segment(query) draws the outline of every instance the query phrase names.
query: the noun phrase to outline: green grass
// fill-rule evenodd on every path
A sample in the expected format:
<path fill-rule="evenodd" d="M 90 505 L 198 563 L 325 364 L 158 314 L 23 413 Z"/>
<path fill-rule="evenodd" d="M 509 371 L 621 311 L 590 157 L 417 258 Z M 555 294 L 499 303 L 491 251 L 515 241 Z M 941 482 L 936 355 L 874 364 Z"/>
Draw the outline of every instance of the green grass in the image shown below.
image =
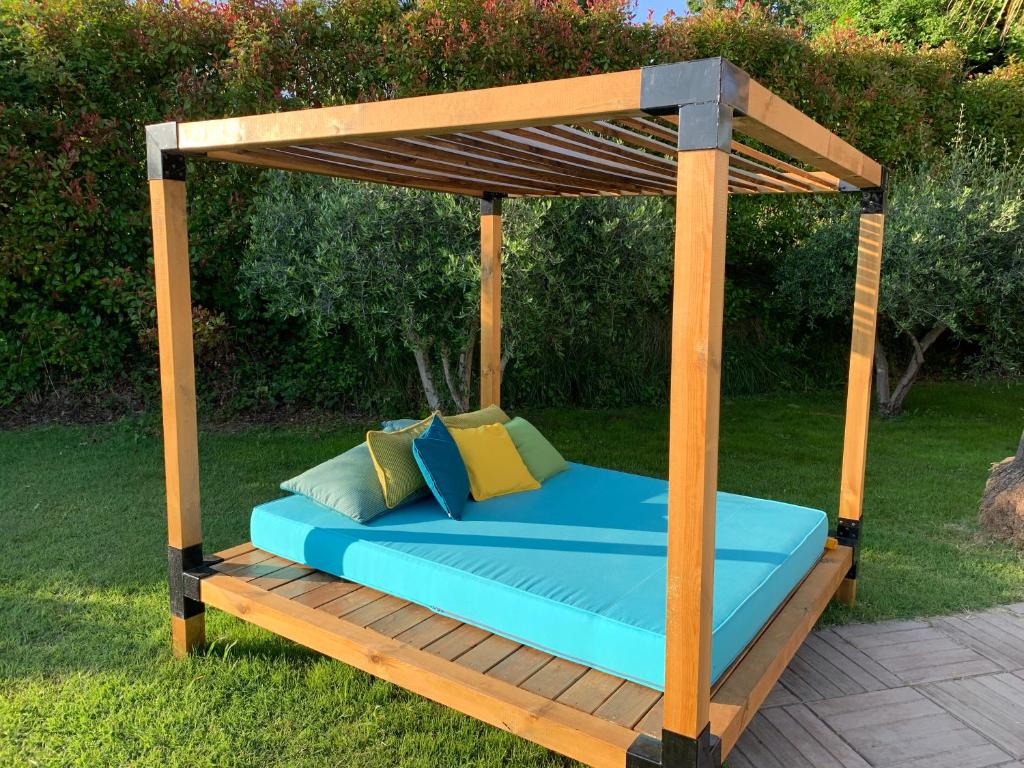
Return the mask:
<path fill-rule="evenodd" d="M 168 651 L 161 449 L 154 419 L 91 427 L 40 427 L 0 434 L 0 765 L 149 766 L 357 766 L 369 768 L 401 766 L 553 766 L 567 763 L 550 753 L 328 660 L 213 610 L 208 615 L 209 654 L 174 662 Z M 831 608 L 825 619 L 832 622 L 935 614 L 1024 599 L 1024 558 L 980 534 L 974 519 L 989 463 L 1012 453 L 1024 418 L 1024 386 L 931 384 L 915 390 L 904 418 L 872 423 L 860 601 L 854 612 Z M 721 488 L 767 497 L 833 510 L 836 506 L 842 425 L 840 396 L 735 398 L 722 405 Z M 358 442 L 365 424 L 323 424 L 209 429 L 202 434 L 202 491 L 207 552 L 245 540 L 250 506 L 277 495 L 277 482 Z M 638 409 L 607 411 L 546 410 L 527 413 L 570 459 L 661 476 L 666 468 L 666 416 L 662 410 Z"/>

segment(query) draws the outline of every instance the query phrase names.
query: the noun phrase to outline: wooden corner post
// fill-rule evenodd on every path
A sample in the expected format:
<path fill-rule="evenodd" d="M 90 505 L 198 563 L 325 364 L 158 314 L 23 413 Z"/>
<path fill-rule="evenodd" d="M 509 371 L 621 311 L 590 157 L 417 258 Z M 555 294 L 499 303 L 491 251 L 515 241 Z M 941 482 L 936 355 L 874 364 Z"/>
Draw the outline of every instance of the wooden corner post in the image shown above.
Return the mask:
<path fill-rule="evenodd" d="M 162 403 L 168 534 L 168 559 L 173 653 L 181 657 L 205 642 L 204 606 L 199 600 L 185 594 L 185 572 L 202 564 L 198 469 L 198 444 L 186 207 L 185 158 L 176 152 L 176 123 L 166 123 L 147 127 L 147 161 L 151 206 Z"/>
<path fill-rule="evenodd" d="M 837 593 L 837 599 L 851 606 L 855 603 L 866 463 L 868 430 L 871 407 L 872 372 L 875 347 L 885 219 L 885 178 L 883 173 L 882 187 L 862 191 L 848 389 L 837 535 L 838 541 L 854 549 L 854 562 Z"/>
<path fill-rule="evenodd" d="M 680 68 L 651 67 L 656 76 L 643 82 L 645 108 L 655 114 L 666 114 L 657 103 L 676 103 L 679 123 L 670 392 L 664 725 L 661 748 L 662 768 L 717 768 L 722 763 L 720 739 L 711 733 L 710 720 L 713 587 L 719 428 L 719 409 L 729 165 L 733 113 L 744 74 L 719 58 Z"/>
<path fill-rule="evenodd" d="M 480 226 L 481 246 L 480 339 L 481 343 L 480 360 L 480 404 L 482 408 L 491 405 L 500 405 L 502 368 L 501 361 L 501 249 L 502 245 L 501 196 L 487 195 L 481 201 L 481 222 Z"/>

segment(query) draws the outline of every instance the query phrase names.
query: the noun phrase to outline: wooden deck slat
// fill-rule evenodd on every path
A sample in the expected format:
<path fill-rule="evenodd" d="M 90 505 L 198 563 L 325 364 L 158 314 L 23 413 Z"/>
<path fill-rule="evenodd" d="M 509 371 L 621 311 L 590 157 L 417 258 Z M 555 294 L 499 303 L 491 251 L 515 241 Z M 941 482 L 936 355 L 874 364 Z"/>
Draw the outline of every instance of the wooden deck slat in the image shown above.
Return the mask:
<path fill-rule="evenodd" d="M 520 685 L 522 688 L 552 700 L 556 699 L 586 673 L 587 667 L 565 659 L 555 657 Z"/>
<path fill-rule="evenodd" d="M 591 668 L 578 680 L 555 700 L 587 713 L 592 713 L 606 701 L 624 682 L 623 680 Z"/>
<path fill-rule="evenodd" d="M 235 575 L 238 571 L 251 565 L 260 563 L 270 559 L 272 555 L 262 550 L 254 549 L 237 555 L 223 561 L 212 566 L 212 570 L 228 575 Z"/>
<path fill-rule="evenodd" d="M 292 565 L 292 562 L 276 556 L 272 556 L 259 562 L 243 566 L 231 572 L 232 577 L 248 582 L 253 581 L 261 577 L 275 573 L 288 566 Z"/>
<path fill-rule="evenodd" d="M 281 596 L 291 598 L 296 598 L 306 593 L 316 589 L 326 584 L 334 583 L 341 581 L 336 576 L 319 571 L 311 571 L 310 573 L 286 584 L 274 587 L 272 591 Z"/>
<path fill-rule="evenodd" d="M 293 598 L 296 603 L 312 608 L 318 608 L 323 605 L 360 588 L 361 586 L 349 581 L 337 580 L 320 586 Z"/>
<path fill-rule="evenodd" d="M 664 700 L 662 696 L 634 728 L 638 732 L 653 736 L 660 738 L 663 725 L 663 704 Z"/>
<path fill-rule="evenodd" d="M 422 606 L 410 603 L 397 611 L 376 621 L 369 625 L 372 630 L 393 638 L 409 630 L 434 615 L 430 610 Z"/>
<path fill-rule="evenodd" d="M 459 621 L 438 614 L 434 614 L 414 626 L 396 635 L 395 639 L 418 649 L 423 649 L 455 630 L 461 625 Z"/>
<path fill-rule="evenodd" d="M 292 563 L 276 571 L 253 580 L 253 585 L 259 588 L 270 590 L 289 583 L 309 574 L 313 573 L 313 570 L 305 566 L 296 563 Z"/>
<path fill-rule="evenodd" d="M 551 655 L 527 646 L 521 646 L 509 656 L 490 669 L 487 674 L 519 686 L 553 659 Z"/>
<path fill-rule="evenodd" d="M 317 609 L 338 617 L 342 617 L 370 603 L 383 597 L 384 593 L 362 586 L 357 586 L 357 588 L 340 597 L 322 605 Z"/>
<path fill-rule="evenodd" d="M 656 690 L 626 681 L 602 704 L 594 711 L 594 715 L 630 728 L 634 728 L 657 702 L 661 700 L 663 694 Z"/>
<path fill-rule="evenodd" d="M 493 634 L 454 659 L 456 663 L 482 673 L 487 671 L 509 656 L 519 648 L 521 644 Z"/>
<path fill-rule="evenodd" d="M 409 604 L 408 602 L 389 595 L 385 595 L 380 598 L 371 602 L 364 606 L 344 615 L 345 620 L 362 627 L 368 626 L 393 614 Z"/>
<path fill-rule="evenodd" d="M 459 624 L 454 629 L 422 649 L 428 652 L 450 661 L 463 654 L 490 636 L 490 632 L 465 624 Z"/>

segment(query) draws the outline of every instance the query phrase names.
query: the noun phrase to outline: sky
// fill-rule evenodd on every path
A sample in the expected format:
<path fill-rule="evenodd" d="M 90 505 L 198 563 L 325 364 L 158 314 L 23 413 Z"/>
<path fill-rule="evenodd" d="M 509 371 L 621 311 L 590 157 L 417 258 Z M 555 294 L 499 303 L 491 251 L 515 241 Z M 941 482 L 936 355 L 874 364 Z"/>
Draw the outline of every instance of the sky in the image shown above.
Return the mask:
<path fill-rule="evenodd" d="M 647 17 L 648 11 L 653 10 L 653 21 L 660 23 L 666 12 L 670 9 L 675 11 L 677 15 L 683 15 L 686 11 L 686 0 L 639 0 L 637 4 L 637 20 L 643 22 Z"/>

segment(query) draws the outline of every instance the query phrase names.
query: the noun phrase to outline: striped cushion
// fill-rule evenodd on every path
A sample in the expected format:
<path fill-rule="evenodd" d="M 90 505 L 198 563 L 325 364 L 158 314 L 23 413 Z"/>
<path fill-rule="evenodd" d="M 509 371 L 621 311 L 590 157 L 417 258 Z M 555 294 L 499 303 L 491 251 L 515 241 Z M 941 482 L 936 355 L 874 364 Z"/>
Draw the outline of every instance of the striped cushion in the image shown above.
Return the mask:
<path fill-rule="evenodd" d="M 412 449 L 413 440 L 425 431 L 433 415 L 408 427 L 395 431 L 367 431 L 366 439 L 380 485 L 388 508 L 393 509 L 428 492 L 427 486 L 414 457 Z"/>
<path fill-rule="evenodd" d="M 366 443 L 363 443 L 281 484 L 283 490 L 306 496 L 360 523 L 365 523 L 388 511 Z"/>

